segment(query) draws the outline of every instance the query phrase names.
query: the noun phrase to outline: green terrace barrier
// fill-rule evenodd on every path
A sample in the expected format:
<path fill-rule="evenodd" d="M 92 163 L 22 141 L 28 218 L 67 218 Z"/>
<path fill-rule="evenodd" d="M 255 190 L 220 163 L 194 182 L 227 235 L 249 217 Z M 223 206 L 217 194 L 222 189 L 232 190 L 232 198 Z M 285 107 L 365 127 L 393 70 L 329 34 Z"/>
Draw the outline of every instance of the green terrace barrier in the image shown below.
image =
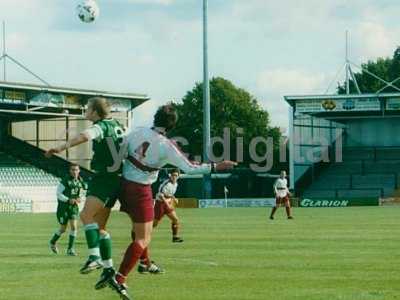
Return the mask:
<path fill-rule="evenodd" d="M 379 198 L 350 198 L 328 199 L 311 199 L 305 198 L 300 201 L 300 207 L 337 207 L 360 206 L 379 206 Z"/>

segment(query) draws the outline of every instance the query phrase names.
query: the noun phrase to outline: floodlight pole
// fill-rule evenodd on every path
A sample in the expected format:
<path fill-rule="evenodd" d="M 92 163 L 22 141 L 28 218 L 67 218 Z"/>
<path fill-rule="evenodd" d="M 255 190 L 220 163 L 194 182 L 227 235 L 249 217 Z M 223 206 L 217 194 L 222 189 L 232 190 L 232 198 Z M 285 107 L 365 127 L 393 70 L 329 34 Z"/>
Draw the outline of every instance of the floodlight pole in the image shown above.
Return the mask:
<path fill-rule="evenodd" d="M 348 30 L 346 30 L 346 68 L 345 72 L 346 76 L 346 93 L 347 95 L 350 94 L 349 76 L 350 70 L 350 66 L 348 56 Z"/>
<path fill-rule="evenodd" d="M 203 0 L 203 159 L 205 163 L 210 161 L 209 157 L 210 145 L 210 89 L 209 82 L 208 59 L 208 0 Z M 203 175 L 203 183 L 204 199 L 210 199 L 212 191 L 211 180 L 211 175 Z"/>
<path fill-rule="evenodd" d="M 5 30 L 5 21 L 2 22 L 3 34 L 3 52 L 2 56 L 3 62 L 3 80 L 6 81 L 6 47 Z"/>

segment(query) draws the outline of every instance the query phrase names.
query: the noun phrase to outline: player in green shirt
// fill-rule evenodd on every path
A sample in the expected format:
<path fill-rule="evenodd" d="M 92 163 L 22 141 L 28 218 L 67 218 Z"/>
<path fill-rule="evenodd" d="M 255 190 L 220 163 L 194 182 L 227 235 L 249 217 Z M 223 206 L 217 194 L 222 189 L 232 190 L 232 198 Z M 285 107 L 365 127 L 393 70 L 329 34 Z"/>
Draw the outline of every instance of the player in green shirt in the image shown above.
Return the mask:
<path fill-rule="evenodd" d="M 58 203 L 56 216 L 60 227 L 50 240 L 50 248 L 53 253 L 58 254 L 57 242 L 61 236 L 66 230 L 69 222 L 70 230 L 69 241 L 67 251 L 67 255 L 74 256 L 76 255 L 74 248 L 74 244 L 77 233 L 77 222 L 79 215 L 79 209 L 78 205 L 81 201 L 81 197 L 84 190 L 87 190 L 87 185 L 79 175 L 80 173 L 80 167 L 76 164 L 71 164 L 69 170 L 69 175 L 62 179 L 57 188 L 57 195 Z"/>
<path fill-rule="evenodd" d="M 93 155 L 91 163 L 91 167 L 95 174 L 89 183 L 86 201 L 83 209 L 80 215 L 84 227 L 86 239 L 89 251 L 89 255 L 88 259 L 80 271 L 83 274 L 87 274 L 96 269 L 104 267 L 100 280 L 96 283 L 95 288 L 98 289 L 103 288 L 107 283 L 125 299 L 129 299 L 126 288 L 115 281 L 109 279 L 114 277 L 115 272 L 111 256 L 111 238 L 105 227 L 111 210 L 115 203 L 120 191 L 120 175 L 121 165 L 123 158 L 123 151 L 120 149 L 124 142 L 124 131 L 122 126 L 114 119 L 110 117 L 111 108 L 106 99 L 98 97 L 89 99 L 86 114 L 86 118 L 94 123 L 93 125 L 79 134 L 79 135 L 65 143 L 55 148 L 49 149 L 46 153 L 47 158 L 54 154 L 59 153 L 69 148 L 91 141 L 93 142 Z"/>

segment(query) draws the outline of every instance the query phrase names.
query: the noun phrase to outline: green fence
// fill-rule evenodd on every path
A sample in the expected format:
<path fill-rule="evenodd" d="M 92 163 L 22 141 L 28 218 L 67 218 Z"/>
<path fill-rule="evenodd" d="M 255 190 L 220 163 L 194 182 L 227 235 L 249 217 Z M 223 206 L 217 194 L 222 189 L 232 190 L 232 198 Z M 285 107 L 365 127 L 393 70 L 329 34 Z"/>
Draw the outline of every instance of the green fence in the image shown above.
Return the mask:
<path fill-rule="evenodd" d="M 377 198 L 350 198 L 328 199 L 306 199 L 308 198 L 301 199 L 300 203 L 300 207 L 338 207 L 361 206 L 378 206 L 379 204 L 379 198 L 375 197 Z"/>

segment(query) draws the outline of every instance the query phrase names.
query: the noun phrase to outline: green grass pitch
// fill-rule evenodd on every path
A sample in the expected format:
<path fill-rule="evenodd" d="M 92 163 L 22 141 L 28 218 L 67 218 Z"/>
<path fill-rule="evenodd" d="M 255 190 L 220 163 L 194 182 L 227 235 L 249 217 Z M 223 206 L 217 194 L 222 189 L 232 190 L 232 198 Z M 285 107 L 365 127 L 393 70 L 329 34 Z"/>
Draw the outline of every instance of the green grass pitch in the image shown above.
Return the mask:
<path fill-rule="evenodd" d="M 166 274 L 156 276 L 131 273 L 128 284 L 135 300 L 224 300 L 264 299 L 345 300 L 355 299 L 360 300 L 400 299 L 400 207 L 353 207 L 349 208 L 312 208 L 294 209 L 295 220 L 286 220 L 283 207 L 279 210 L 274 221 L 266 220 L 267 209 L 261 208 L 213 209 L 178 209 L 183 224 L 182 235 L 185 239 L 184 244 L 171 244 L 169 222 L 165 219 L 154 234 L 151 249 L 152 258 L 166 269 Z M 83 233 L 80 228 L 77 245 L 78 257 L 65 257 L 67 235 L 63 236 L 60 245 L 61 255 L 51 255 L 46 244 L 56 228 L 56 220 L 54 214 L 0 214 L 0 299 L 43 300 L 119 299 L 109 288 L 97 292 L 92 288 L 100 272 L 82 276 L 77 272 L 87 256 Z M 129 241 L 130 224 L 126 215 L 116 212 L 111 216 L 109 230 L 113 239 L 114 251 L 112 255 L 117 266 Z"/>

